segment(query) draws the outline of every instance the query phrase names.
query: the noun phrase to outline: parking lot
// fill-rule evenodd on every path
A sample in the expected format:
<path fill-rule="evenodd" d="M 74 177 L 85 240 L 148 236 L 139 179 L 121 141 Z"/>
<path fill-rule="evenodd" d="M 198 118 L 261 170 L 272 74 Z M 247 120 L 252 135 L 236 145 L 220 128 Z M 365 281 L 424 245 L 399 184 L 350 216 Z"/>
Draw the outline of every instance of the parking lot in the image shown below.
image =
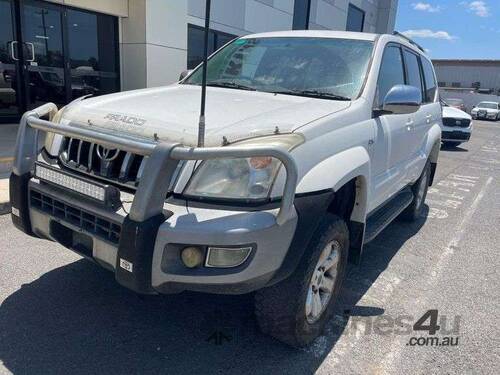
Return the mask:
<path fill-rule="evenodd" d="M 458 147 L 442 150 L 434 185 L 429 191 L 425 215 L 415 224 L 393 223 L 365 249 L 365 256 L 360 266 L 350 266 L 335 318 L 330 322 L 326 335 L 319 338 L 308 348 L 295 350 L 259 333 L 253 314 L 252 296 L 223 296 L 189 293 L 167 296 L 142 296 L 132 293 L 115 283 L 113 275 L 56 244 L 32 239 L 13 228 L 8 214 L 0 217 L 0 373 L 28 374 L 79 373 L 263 373 L 332 373 L 341 374 L 364 373 L 498 373 L 500 358 L 498 323 L 492 318 L 500 312 L 500 258 L 498 253 L 500 238 L 500 123 L 476 121 L 471 141 Z M 437 310 L 439 329 L 434 335 L 413 329 L 413 324 L 429 310 Z M 447 337 L 457 345 L 444 345 Z"/>

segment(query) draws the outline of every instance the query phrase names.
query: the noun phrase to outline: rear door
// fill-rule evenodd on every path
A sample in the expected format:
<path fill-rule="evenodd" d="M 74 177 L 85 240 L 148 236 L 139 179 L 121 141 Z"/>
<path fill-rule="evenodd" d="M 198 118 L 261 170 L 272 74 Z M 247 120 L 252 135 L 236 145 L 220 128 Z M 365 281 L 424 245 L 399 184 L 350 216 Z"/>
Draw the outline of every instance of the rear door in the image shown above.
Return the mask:
<path fill-rule="evenodd" d="M 420 55 L 422 77 L 424 82 L 424 91 L 423 104 L 418 113 L 422 113 L 424 122 L 420 126 L 415 128 L 415 135 L 418 143 L 417 146 L 417 157 L 410 166 L 408 173 L 408 177 L 414 182 L 420 175 L 426 162 L 426 156 L 425 151 L 428 133 L 431 127 L 435 125 L 441 126 L 442 118 L 442 110 L 438 95 L 437 83 L 432 63 L 428 59 Z"/>
<path fill-rule="evenodd" d="M 412 119 L 412 123 L 408 125 L 409 129 L 407 136 L 406 143 L 409 160 L 408 161 L 408 173 L 406 183 L 411 183 L 414 177 L 413 169 L 417 170 L 421 164 L 421 154 L 425 146 L 425 137 L 429 128 L 430 121 L 428 116 L 431 112 L 427 110 L 425 103 L 418 111 L 413 114 Z M 424 78 L 419 55 L 407 48 L 403 48 L 403 53 L 405 64 L 406 81 L 408 85 L 415 87 L 422 93 L 422 102 L 426 103 L 425 94 Z"/>

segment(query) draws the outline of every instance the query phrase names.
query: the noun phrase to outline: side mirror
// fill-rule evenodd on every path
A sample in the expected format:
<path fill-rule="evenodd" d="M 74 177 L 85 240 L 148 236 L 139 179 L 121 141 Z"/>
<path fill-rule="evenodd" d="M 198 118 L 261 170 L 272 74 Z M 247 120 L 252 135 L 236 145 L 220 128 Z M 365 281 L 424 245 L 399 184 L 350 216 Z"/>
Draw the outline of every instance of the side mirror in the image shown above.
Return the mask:
<path fill-rule="evenodd" d="M 406 85 L 394 85 L 384 98 L 382 110 L 386 113 L 391 114 L 410 114 L 418 111 L 422 103 L 422 95 L 421 91 L 415 87 Z"/>
<path fill-rule="evenodd" d="M 180 74 L 179 79 L 179 81 L 183 80 L 186 77 L 194 70 L 185 70 Z"/>

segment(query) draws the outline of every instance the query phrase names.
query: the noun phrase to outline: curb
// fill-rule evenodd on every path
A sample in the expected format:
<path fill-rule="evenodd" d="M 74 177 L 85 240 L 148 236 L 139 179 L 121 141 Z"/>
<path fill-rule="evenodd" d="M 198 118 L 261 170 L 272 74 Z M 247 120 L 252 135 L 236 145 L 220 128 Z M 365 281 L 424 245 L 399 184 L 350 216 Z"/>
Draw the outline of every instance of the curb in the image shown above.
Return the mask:
<path fill-rule="evenodd" d="M 7 178 L 4 178 L 0 179 L 0 215 L 2 215 L 7 214 L 11 212 L 11 207 L 9 199 L 9 179 Z"/>

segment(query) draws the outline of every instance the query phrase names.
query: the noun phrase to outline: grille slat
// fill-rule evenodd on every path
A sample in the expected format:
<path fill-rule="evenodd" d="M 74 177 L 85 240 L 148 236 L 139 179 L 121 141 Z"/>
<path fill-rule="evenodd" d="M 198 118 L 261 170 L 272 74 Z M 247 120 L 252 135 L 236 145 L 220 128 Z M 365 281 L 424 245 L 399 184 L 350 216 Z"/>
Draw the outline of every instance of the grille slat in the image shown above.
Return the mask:
<path fill-rule="evenodd" d="M 144 167 L 146 158 L 141 155 L 134 154 L 119 150 L 117 157 L 110 161 L 102 161 L 97 152 L 97 147 L 102 147 L 92 143 L 67 137 L 63 143 L 63 148 L 60 154 L 60 159 L 63 165 L 69 168 L 78 170 L 89 174 L 93 176 L 104 178 L 104 179 L 134 188 L 137 186 L 140 175 Z"/>
<path fill-rule="evenodd" d="M 85 231 L 114 244 L 118 244 L 120 239 L 121 225 L 76 207 L 71 206 L 63 202 L 48 196 L 35 190 L 30 190 L 31 206 L 65 222 L 72 224 Z"/>

